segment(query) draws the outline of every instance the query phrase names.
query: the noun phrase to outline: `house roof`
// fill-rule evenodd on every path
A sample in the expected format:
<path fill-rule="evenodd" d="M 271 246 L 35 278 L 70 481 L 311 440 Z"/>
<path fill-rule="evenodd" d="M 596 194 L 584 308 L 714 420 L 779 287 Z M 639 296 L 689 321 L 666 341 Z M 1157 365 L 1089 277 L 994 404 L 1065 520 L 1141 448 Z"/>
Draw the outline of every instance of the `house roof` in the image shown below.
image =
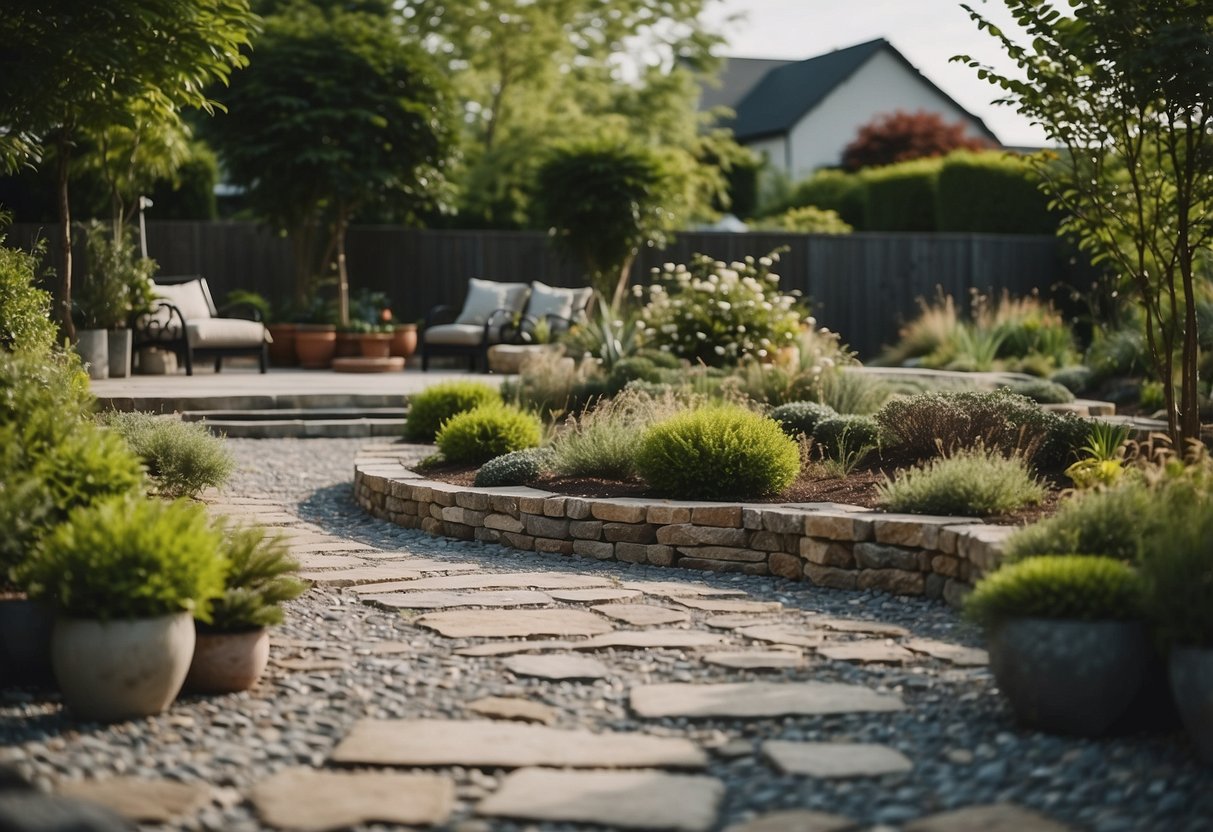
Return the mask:
<path fill-rule="evenodd" d="M 722 59 L 718 83 L 714 84 L 706 84 L 701 88 L 699 108 L 704 112 L 721 106 L 735 110 L 741 99 L 755 87 L 770 71 L 794 63 L 788 60 L 728 57 Z"/>
<path fill-rule="evenodd" d="M 998 142 L 997 136 L 976 116 L 970 113 L 923 75 L 895 48 L 885 39 L 881 38 L 804 60 L 770 68 L 734 106 L 736 116 L 730 125 L 738 141 L 748 141 L 787 132 L 876 54 L 884 50 L 904 65 L 906 69 L 971 118 L 985 137 Z M 731 73 L 734 59 L 729 59 L 725 74 Z M 725 88 L 731 83 L 726 79 Z"/>

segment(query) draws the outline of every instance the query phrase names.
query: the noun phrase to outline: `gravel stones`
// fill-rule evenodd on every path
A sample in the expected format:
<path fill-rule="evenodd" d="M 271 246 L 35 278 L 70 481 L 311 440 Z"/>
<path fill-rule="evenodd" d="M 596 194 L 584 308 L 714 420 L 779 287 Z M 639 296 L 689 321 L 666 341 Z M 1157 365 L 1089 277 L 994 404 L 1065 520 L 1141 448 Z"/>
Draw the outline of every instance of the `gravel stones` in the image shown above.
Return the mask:
<path fill-rule="evenodd" d="M 763 743 L 762 752 L 782 773 L 823 778 L 873 777 L 910 772 L 913 767 L 912 762 L 900 752 L 883 745 L 858 743 L 795 742 L 772 740 Z"/>
<path fill-rule="evenodd" d="M 649 685 L 633 688 L 630 693 L 630 703 L 633 710 L 641 717 L 775 717 L 789 715 L 815 715 L 897 711 L 905 708 L 900 698 L 890 694 L 882 694 L 862 686 L 817 682 L 783 683 L 750 682 L 744 683 L 709 684 L 670 683 Z"/>
<path fill-rule="evenodd" d="M 113 777 L 96 780 L 65 781 L 58 784 L 57 791 L 60 795 L 101 805 L 130 821 L 138 823 L 168 823 L 196 813 L 210 799 L 211 789 L 204 783 L 184 783 L 135 777 Z"/>
<path fill-rule="evenodd" d="M 449 638 L 480 637 L 590 636 L 611 631 L 612 627 L 600 617 L 584 611 L 565 609 L 513 610 L 489 610 L 452 611 L 429 614 L 418 619 L 416 623 Z"/>
<path fill-rule="evenodd" d="M 454 807 L 455 789 L 453 779 L 443 775 L 368 771 L 350 773 L 291 768 L 276 774 L 254 786 L 250 796 L 259 817 L 274 828 L 312 832 L 343 829 L 367 822 L 404 824 L 412 826 L 444 824 Z"/>

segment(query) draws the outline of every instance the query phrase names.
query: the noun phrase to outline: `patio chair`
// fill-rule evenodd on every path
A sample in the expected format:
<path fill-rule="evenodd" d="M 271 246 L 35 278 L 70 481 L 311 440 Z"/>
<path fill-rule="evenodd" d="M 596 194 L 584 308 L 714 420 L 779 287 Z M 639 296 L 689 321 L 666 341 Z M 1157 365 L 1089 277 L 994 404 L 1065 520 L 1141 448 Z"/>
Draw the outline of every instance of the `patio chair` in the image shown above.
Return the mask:
<path fill-rule="evenodd" d="M 266 373 L 268 364 L 268 344 L 271 339 L 258 310 L 246 304 L 231 304 L 220 309 L 215 306 L 206 279 L 200 276 L 158 277 L 155 282 L 156 302 L 152 312 L 136 321 L 133 328 L 133 356 L 142 348 L 154 347 L 174 352 L 185 367 L 187 375 L 193 375 L 194 359 L 213 358 L 215 371 L 221 372 L 223 358 L 231 356 L 252 356 L 258 358 L 260 373 Z M 221 317 L 220 312 L 228 313 L 242 310 L 247 317 Z"/>

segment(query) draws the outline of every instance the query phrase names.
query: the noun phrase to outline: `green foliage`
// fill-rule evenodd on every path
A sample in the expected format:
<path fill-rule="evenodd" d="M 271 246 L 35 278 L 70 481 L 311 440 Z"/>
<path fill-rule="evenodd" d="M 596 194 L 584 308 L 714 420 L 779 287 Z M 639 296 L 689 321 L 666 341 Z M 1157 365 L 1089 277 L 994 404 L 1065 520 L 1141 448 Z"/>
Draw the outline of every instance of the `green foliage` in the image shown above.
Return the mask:
<path fill-rule="evenodd" d="M 1047 490 L 1030 473 L 1026 464 L 1020 457 L 1005 457 L 997 453 L 978 448 L 959 452 L 951 456 L 932 459 L 919 467 L 904 470 L 877 488 L 880 506 L 891 511 L 939 515 L 986 516 L 1010 513 L 1026 506 L 1038 504 L 1044 499 Z"/>
<path fill-rule="evenodd" d="M 862 449 L 867 450 L 876 447 L 880 438 L 880 428 L 874 417 L 857 414 L 841 414 L 826 419 L 818 423 L 812 437 L 815 443 L 822 448 L 824 455 L 837 460 L 844 451 Z"/>
<path fill-rule="evenodd" d="M 480 406 L 501 402 L 501 394 L 490 386 L 477 382 L 453 381 L 434 385 L 411 397 L 405 429 L 406 439 L 418 442 L 432 442 L 443 424 L 453 416 Z"/>
<path fill-rule="evenodd" d="M 1152 366 L 1144 333 L 1136 327 L 1125 327 L 1109 330 L 1097 329 L 1087 352 L 1086 362 L 1095 380 L 1113 377 L 1140 376 Z"/>
<path fill-rule="evenodd" d="M 813 206 L 792 207 L 780 214 L 764 219 L 758 226 L 759 230 L 770 231 L 784 231 L 805 234 L 843 235 L 853 233 L 854 227 L 842 220 L 838 213 L 832 210 L 819 208 Z"/>
<path fill-rule="evenodd" d="M 483 464 L 477 472 L 474 482 L 474 487 L 497 487 L 529 485 L 541 475 L 549 463 L 549 455 L 546 449 L 530 448 L 504 454 L 489 460 Z"/>
<path fill-rule="evenodd" d="M 934 211 L 936 184 L 942 164 L 941 159 L 919 159 L 862 171 L 862 176 L 865 186 L 865 231 L 935 231 Z"/>
<path fill-rule="evenodd" d="M 254 291 L 238 289 L 227 293 L 224 299 L 223 307 L 241 306 L 255 310 L 260 316 L 262 321 L 272 321 L 274 318 L 270 302 L 264 295 Z"/>
<path fill-rule="evenodd" d="M 436 436 L 435 441 L 444 459 L 452 463 L 481 463 L 510 452 L 538 446 L 542 435 L 542 426 L 538 417 L 508 405 L 494 403 L 481 405 L 471 410 L 458 413 L 443 423 Z"/>
<path fill-rule="evenodd" d="M 1138 394 L 1138 403 L 1144 408 L 1149 411 L 1157 410 L 1165 406 L 1165 392 L 1163 383 L 1155 381 L 1145 381 L 1140 386 Z"/>
<path fill-rule="evenodd" d="M 1131 430 L 1128 424 L 1116 424 L 1100 420 L 1091 421 L 1087 440 L 1080 450 L 1088 457 L 1097 461 L 1105 461 L 1118 460 L 1123 457 L 1125 446 L 1130 436 Z"/>
<path fill-rule="evenodd" d="M 838 415 L 832 408 L 816 402 L 804 401 L 797 401 L 782 405 L 773 409 L 769 416 L 780 424 L 782 428 L 789 437 L 794 438 L 803 435 L 812 436 L 820 422 Z"/>
<path fill-rule="evenodd" d="M 637 475 L 636 459 L 645 430 L 654 423 L 667 419 L 683 408 L 672 392 L 654 396 L 629 387 L 613 398 L 602 400 L 592 409 L 579 416 L 570 416 L 561 430 L 553 439 L 550 446 L 550 467 L 557 474 L 573 477 L 594 477 L 623 480 L 634 479 Z"/>
<path fill-rule="evenodd" d="M 823 374 L 819 397 L 821 402 L 841 414 L 872 415 L 879 411 L 889 399 L 892 394 L 892 390 L 888 383 L 869 374 L 845 371 Z"/>
<path fill-rule="evenodd" d="M 745 499 L 775 494 L 787 487 L 796 479 L 800 469 L 799 448 L 773 420 L 737 407 L 715 406 L 686 411 L 650 428 L 643 435 L 636 461 L 637 470 L 659 495 L 678 499 Z"/>
<path fill-rule="evenodd" d="M 129 496 L 74 509 L 66 522 L 53 529 L 23 567 L 21 576 L 31 597 L 48 602 L 66 616 L 101 620 L 158 617 L 187 610 L 205 619 L 207 602 L 221 594 L 226 563 L 220 549 L 220 535 L 208 525 L 204 507 L 180 501 L 170 503 Z"/>
<path fill-rule="evenodd" d="M 1021 156 L 1001 151 L 979 153 L 956 152 L 946 156 L 939 174 L 935 204 L 937 230 L 944 232 L 1035 234 L 1054 234 L 1057 228 L 1057 217 L 1049 211 L 1047 198 L 1039 189 L 1039 177 L 1031 164 Z"/>
<path fill-rule="evenodd" d="M 1007 542 L 1006 558 L 1017 559 L 1043 554 L 1065 554 L 1104 555 L 1124 560 L 1136 559 L 1142 541 L 1159 521 L 1159 509 L 1148 487 L 1139 478 L 1125 478 L 1113 487 L 1077 493 L 1062 503 L 1054 515 L 1016 532 Z"/>
<path fill-rule="evenodd" d="M 600 296 L 595 300 L 596 312 L 585 321 L 575 324 L 560 338 L 568 354 L 578 359 L 588 355 L 596 360 L 605 370 L 610 371 L 616 363 L 630 356 L 637 350 L 638 342 L 637 320 L 629 314 L 627 310 L 611 311 Z"/>
<path fill-rule="evenodd" d="M 982 372 L 994 370 L 996 359 L 1006 339 L 1006 333 L 998 329 L 988 329 L 973 324 L 963 323 L 953 333 L 950 346 L 951 357 L 944 368 L 949 370 L 971 372 Z"/>
<path fill-rule="evenodd" d="M 104 422 L 120 434 L 134 453 L 144 462 L 156 492 L 164 498 L 196 497 L 207 487 L 220 487 L 228 481 L 234 468 L 234 460 L 221 438 L 213 436 L 202 422 L 184 422 L 175 417 L 164 417 L 142 412 L 112 412 L 104 415 Z"/>
<path fill-rule="evenodd" d="M 157 267 L 155 261 L 138 257 L 129 229 L 124 228 L 118 239 L 114 238 L 112 226 L 95 220 L 86 226 L 86 272 L 79 284 L 76 294 L 76 303 L 81 327 L 89 329 L 113 329 L 126 327 L 132 314 L 148 310 L 151 306 L 153 295 L 152 277 Z"/>
<path fill-rule="evenodd" d="M 886 349 L 877 362 L 883 365 L 898 366 L 910 359 L 944 353 L 950 349 L 955 333 L 962 323 L 956 307 L 955 299 L 950 295 L 944 294 L 940 287 L 935 303 L 929 303 L 921 297 L 916 300 L 920 310 L 919 315 L 900 329 L 898 343 Z"/>
<path fill-rule="evenodd" d="M 788 208 L 811 206 L 836 212 L 843 222 L 859 230 L 867 230 L 865 219 L 866 203 L 865 181 L 858 175 L 837 170 L 823 169 L 797 184 L 788 201 Z"/>
<path fill-rule="evenodd" d="M 1075 394 L 1085 393 L 1091 387 L 1093 374 L 1089 367 L 1079 365 L 1065 367 L 1054 372 L 1049 379 L 1055 383 L 1065 387 Z"/>
<path fill-rule="evenodd" d="M 965 601 L 965 615 L 988 629 L 1010 619 L 1031 618 L 1096 621 L 1103 620 L 1136 620 L 1142 615 L 1144 598 L 1143 580 L 1132 567 L 1111 558 L 1101 557 L 1056 555 L 1036 557 L 1004 567 L 982 579 Z"/>
<path fill-rule="evenodd" d="M 1010 382 L 1005 385 L 1011 392 L 1025 397 L 1042 404 L 1061 404 L 1073 402 L 1075 397 L 1068 388 L 1055 382 L 1042 379 L 1027 381 L 1018 380 Z"/>
<path fill-rule="evenodd" d="M 308 584 L 294 577 L 301 567 L 290 555 L 286 539 L 279 535 L 270 536 L 263 527 L 249 526 L 225 529 L 219 549 L 226 562 L 226 567 L 222 593 L 211 600 L 203 616 L 207 630 L 217 632 L 239 632 L 281 624 L 283 618 L 282 603 L 298 597 L 308 590 Z"/>
<path fill-rule="evenodd" d="M 586 359 L 577 364 L 570 358 L 565 358 L 558 352 L 544 351 L 525 359 L 516 380 L 508 380 L 502 384 L 501 391 L 503 399 L 517 405 L 522 409 L 540 414 L 545 420 L 553 421 L 568 413 L 576 413 L 598 398 L 608 394 L 608 381 L 595 361 Z"/>
<path fill-rule="evenodd" d="M 609 391 L 613 394 L 617 393 L 625 388 L 631 381 L 641 381 L 651 383 L 659 383 L 663 380 L 661 371 L 651 358 L 636 356 L 632 356 L 621 359 L 611 368 L 608 378 Z"/>
<path fill-rule="evenodd" d="M 1163 490 L 1153 509 L 1165 519 L 1153 532 L 1143 538 L 1140 565 L 1146 587 L 1148 617 L 1161 639 L 1170 646 L 1205 648 L 1213 648 L 1213 509 L 1210 505 L 1208 488 L 1195 491 L 1182 482 Z"/>
<path fill-rule="evenodd" d="M 41 243 L 29 253 L 4 246 L 4 238 L 0 235 L 0 348 L 10 350 L 21 349 L 44 354 L 49 352 L 55 340 L 56 330 L 49 318 L 51 301 L 49 293 L 36 288 L 38 263 L 45 251 L 45 244 Z"/>

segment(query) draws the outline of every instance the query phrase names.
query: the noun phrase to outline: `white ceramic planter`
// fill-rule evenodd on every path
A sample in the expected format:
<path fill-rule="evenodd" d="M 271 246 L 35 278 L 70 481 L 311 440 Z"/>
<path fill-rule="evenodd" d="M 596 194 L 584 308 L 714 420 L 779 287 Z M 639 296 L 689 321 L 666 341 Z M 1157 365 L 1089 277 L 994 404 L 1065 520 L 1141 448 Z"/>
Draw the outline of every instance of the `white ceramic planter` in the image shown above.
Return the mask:
<path fill-rule="evenodd" d="M 125 378 L 129 376 L 132 360 L 133 333 L 129 328 L 108 330 L 107 346 L 108 352 L 108 373 L 110 378 Z"/>
<path fill-rule="evenodd" d="M 1170 676 L 1173 693 L 1183 721 L 1200 757 L 1205 763 L 1213 764 L 1213 649 L 1181 648 L 1173 649 L 1170 658 Z"/>
<path fill-rule="evenodd" d="M 170 705 L 180 690 L 190 665 L 195 643 L 195 629 L 191 613 L 183 612 L 157 618 L 102 621 L 87 619 L 60 618 L 56 621 L 52 637 L 52 665 L 68 709 L 79 719 L 110 722 L 160 713 Z"/>
<path fill-rule="evenodd" d="M 89 378 L 93 380 L 102 380 L 108 378 L 109 368 L 108 331 L 101 329 L 83 329 L 77 331 L 77 351 L 86 365 Z"/>
<path fill-rule="evenodd" d="M 268 630 L 264 628 L 245 632 L 231 633 L 198 633 L 193 658 L 185 684 L 186 691 L 201 693 L 226 693 L 246 690 L 252 687 L 262 675 L 268 662 L 270 642 Z"/>

